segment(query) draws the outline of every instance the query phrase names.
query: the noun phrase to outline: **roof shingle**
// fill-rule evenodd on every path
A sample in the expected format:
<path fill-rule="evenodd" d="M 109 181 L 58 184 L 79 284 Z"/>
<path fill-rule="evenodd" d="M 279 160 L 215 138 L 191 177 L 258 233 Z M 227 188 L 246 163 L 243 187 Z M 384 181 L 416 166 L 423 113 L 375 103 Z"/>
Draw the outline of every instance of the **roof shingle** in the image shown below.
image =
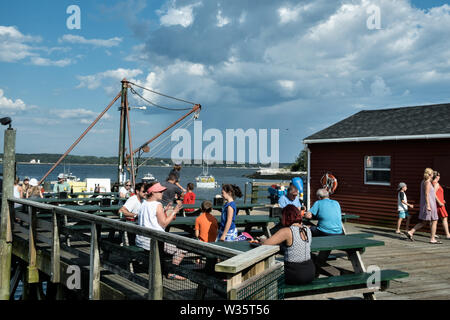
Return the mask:
<path fill-rule="evenodd" d="M 363 137 L 400 136 L 422 135 L 433 134 L 441 134 L 450 133 L 450 103 L 442 104 L 418 106 L 376 110 L 361 111 L 304 139 L 306 140 L 337 139 Z"/>

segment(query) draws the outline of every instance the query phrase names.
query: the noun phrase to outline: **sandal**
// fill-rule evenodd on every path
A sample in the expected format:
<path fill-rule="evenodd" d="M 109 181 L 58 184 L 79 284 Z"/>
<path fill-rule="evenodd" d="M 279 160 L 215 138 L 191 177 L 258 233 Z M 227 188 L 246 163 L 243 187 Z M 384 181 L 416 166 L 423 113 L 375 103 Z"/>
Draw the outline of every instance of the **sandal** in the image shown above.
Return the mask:
<path fill-rule="evenodd" d="M 405 232 L 405 234 L 410 241 L 414 241 L 413 236 L 408 233 L 410 232 Z"/>
<path fill-rule="evenodd" d="M 431 242 L 431 241 L 428 243 L 433 244 L 443 244 L 441 243 L 443 242 L 439 241 Z"/>

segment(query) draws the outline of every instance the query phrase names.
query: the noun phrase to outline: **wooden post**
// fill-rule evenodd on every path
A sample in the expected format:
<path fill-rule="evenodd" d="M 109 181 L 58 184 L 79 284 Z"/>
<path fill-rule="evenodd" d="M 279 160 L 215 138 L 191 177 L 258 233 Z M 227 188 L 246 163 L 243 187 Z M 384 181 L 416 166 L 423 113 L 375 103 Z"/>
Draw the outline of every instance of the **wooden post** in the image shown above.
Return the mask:
<path fill-rule="evenodd" d="M 3 172 L 3 180 L 2 201 L 0 227 L 0 300 L 8 300 L 10 293 L 11 262 L 12 246 L 12 239 L 11 220 L 9 207 L 7 199 L 13 197 L 13 189 L 15 174 L 15 143 L 16 131 L 10 128 L 5 130 L 4 139 Z"/>
<path fill-rule="evenodd" d="M 39 274 L 38 270 L 36 266 L 36 258 L 37 254 L 36 247 L 36 208 L 29 206 L 28 209 L 29 217 L 30 221 L 29 226 L 29 238 L 28 242 L 29 246 L 28 267 L 28 283 L 39 283 Z"/>
<path fill-rule="evenodd" d="M 251 200 L 251 204 L 253 204 L 257 203 L 258 195 L 258 193 L 259 187 L 254 185 L 254 183 L 252 183 L 252 189 Z"/>
<path fill-rule="evenodd" d="M 124 165 L 125 161 L 125 150 L 126 128 L 126 105 L 125 100 L 126 102 L 126 96 L 128 89 L 128 82 L 125 78 L 120 82 L 122 83 L 121 96 L 120 119 L 119 141 L 118 168 L 118 179 L 119 187 L 123 185 L 127 181 L 121 181 L 125 171 Z M 130 150 L 131 155 L 132 150 Z"/>
<path fill-rule="evenodd" d="M 159 248 L 157 240 L 152 239 L 150 240 L 151 244 L 149 258 L 149 285 L 148 300 L 163 300 L 163 293 L 162 274 Z"/>
<path fill-rule="evenodd" d="M 96 224 L 92 222 L 91 227 L 91 232 L 90 255 L 90 268 L 89 291 L 89 300 L 100 300 L 100 259 L 99 244 L 98 240 L 99 236 Z"/>
<path fill-rule="evenodd" d="M 56 283 L 60 283 L 60 242 L 58 217 L 54 208 L 52 211 L 53 218 L 52 216 L 53 223 L 52 234 L 52 245 L 51 266 L 51 282 Z"/>
<path fill-rule="evenodd" d="M 247 192 L 248 182 L 245 183 L 244 199 L 244 204 L 248 203 L 247 202 Z"/>

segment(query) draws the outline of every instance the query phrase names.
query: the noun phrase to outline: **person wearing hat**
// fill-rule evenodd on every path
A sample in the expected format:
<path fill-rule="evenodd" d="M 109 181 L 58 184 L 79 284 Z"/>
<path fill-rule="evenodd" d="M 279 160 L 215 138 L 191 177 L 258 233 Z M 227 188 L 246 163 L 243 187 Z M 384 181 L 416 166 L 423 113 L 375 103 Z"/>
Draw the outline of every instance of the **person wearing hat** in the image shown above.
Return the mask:
<path fill-rule="evenodd" d="M 397 234 L 403 234 L 400 230 L 401 224 L 402 224 L 402 220 L 406 218 L 406 231 L 409 231 L 410 216 L 408 213 L 408 208 L 413 208 L 413 205 L 409 204 L 407 201 L 406 193 L 407 187 L 406 183 L 402 182 L 400 182 L 397 189 L 398 193 L 397 197 L 398 203 L 398 217 L 397 228 L 395 232 Z"/>
<path fill-rule="evenodd" d="M 176 215 L 182 207 L 180 203 L 173 209 L 170 204 L 164 208 L 161 203 L 163 192 L 167 189 L 159 183 L 157 183 L 147 189 L 147 200 L 143 202 L 139 211 L 138 218 L 138 225 L 144 227 L 164 232 L 166 228 L 172 221 L 176 219 Z M 173 255 L 173 263 L 177 265 L 180 263 L 184 256 L 183 252 L 179 250 L 172 244 L 164 243 L 164 252 Z M 140 247 L 147 251 L 150 251 L 150 238 L 136 234 L 136 246 Z M 173 274 L 169 274 L 168 278 L 182 280 L 185 278 Z"/>
<path fill-rule="evenodd" d="M 29 177 L 25 177 L 23 180 L 22 184 L 22 188 L 21 192 L 22 192 L 21 198 L 27 198 L 27 192 L 30 187 L 29 183 L 30 179 Z"/>
<path fill-rule="evenodd" d="M 27 194 L 26 198 L 43 198 L 43 196 L 41 188 L 38 184 L 38 183 L 37 179 L 33 178 L 32 178 L 29 183 L 30 187 L 27 192 Z"/>
<path fill-rule="evenodd" d="M 58 180 L 56 184 L 54 184 L 53 191 L 54 193 L 65 192 L 69 192 L 70 190 L 70 186 L 65 180 L 64 174 L 62 173 L 61 172 L 58 176 Z"/>

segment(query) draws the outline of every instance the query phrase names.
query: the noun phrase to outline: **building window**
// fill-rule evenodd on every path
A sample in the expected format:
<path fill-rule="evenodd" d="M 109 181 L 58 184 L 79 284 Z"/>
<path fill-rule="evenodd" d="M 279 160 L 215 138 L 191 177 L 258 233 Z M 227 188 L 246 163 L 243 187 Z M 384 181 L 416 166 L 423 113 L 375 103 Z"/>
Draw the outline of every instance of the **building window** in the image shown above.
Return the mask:
<path fill-rule="evenodd" d="M 376 185 L 383 185 L 390 186 L 391 168 L 391 156 L 365 156 L 364 161 L 364 168 L 365 172 L 364 175 L 364 179 L 365 184 Z"/>

